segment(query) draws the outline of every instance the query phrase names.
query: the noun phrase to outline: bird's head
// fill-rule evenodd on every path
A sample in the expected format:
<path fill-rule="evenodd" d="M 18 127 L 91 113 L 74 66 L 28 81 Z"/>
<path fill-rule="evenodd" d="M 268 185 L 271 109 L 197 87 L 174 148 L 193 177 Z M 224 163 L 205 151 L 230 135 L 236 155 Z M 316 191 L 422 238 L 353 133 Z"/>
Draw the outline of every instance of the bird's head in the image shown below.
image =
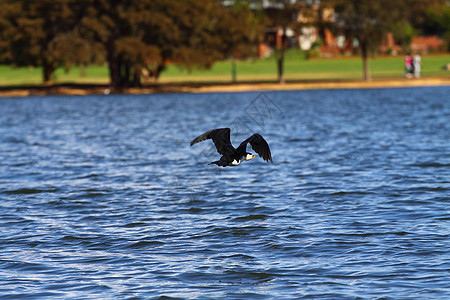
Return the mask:
<path fill-rule="evenodd" d="M 252 154 L 247 152 L 245 158 L 245 160 L 250 160 L 256 157 L 256 156 Z"/>

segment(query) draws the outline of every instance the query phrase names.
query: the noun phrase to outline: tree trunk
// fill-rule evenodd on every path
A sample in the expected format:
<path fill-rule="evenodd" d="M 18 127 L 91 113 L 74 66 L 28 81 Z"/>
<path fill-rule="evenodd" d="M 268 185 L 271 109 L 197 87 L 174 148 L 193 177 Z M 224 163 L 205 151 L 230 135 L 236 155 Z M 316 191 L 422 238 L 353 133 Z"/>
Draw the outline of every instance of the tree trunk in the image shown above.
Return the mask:
<path fill-rule="evenodd" d="M 120 85 L 120 67 L 118 63 L 116 61 L 108 59 L 109 70 L 110 78 L 110 84 L 114 87 L 119 87 Z"/>
<path fill-rule="evenodd" d="M 236 83 L 237 80 L 236 79 L 237 75 L 236 77 L 237 73 L 236 68 L 236 62 L 234 58 L 233 59 L 231 63 L 232 71 L 232 83 Z"/>
<path fill-rule="evenodd" d="M 109 41 L 106 45 L 108 50 L 107 56 L 107 60 L 109 69 L 110 81 L 111 86 L 115 87 L 119 87 L 120 85 L 120 66 L 118 61 L 115 57 L 114 49 L 113 45 L 114 45 L 113 41 Z"/>
<path fill-rule="evenodd" d="M 154 80 L 155 82 L 157 81 L 159 77 L 161 72 L 165 69 L 165 65 L 162 63 L 160 64 L 158 64 L 155 68 L 151 70 L 150 75 Z"/>
<path fill-rule="evenodd" d="M 52 75 L 55 70 L 55 68 L 52 64 L 48 62 L 44 59 L 43 64 L 43 77 L 44 83 L 48 83 L 51 81 Z"/>
<path fill-rule="evenodd" d="M 364 77 L 364 81 L 371 81 L 370 70 L 369 70 L 368 51 L 368 46 L 366 41 L 362 40 L 361 42 L 360 40 L 362 56 L 363 60 L 363 67 Z"/>
<path fill-rule="evenodd" d="M 284 69 L 283 71 L 284 63 L 284 54 L 282 49 L 280 55 L 277 59 L 278 75 L 278 82 L 280 83 L 284 83 Z"/>
<path fill-rule="evenodd" d="M 114 42 L 115 41 L 111 40 L 106 43 L 108 51 L 107 54 L 107 60 L 109 69 L 110 83 L 112 87 L 118 88 L 122 87 L 121 76 L 121 66 L 120 62 L 115 56 L 114 46 Z"/>
<path fill-rule="evenodd" d="M 123 73 L 121 77 L 122 81 L 122 85 L 125 86 L 130 86 L 130 67 L 128 63 L 125 63 L 123 64 L 124 68 Z"/>
<path fill-rule="evenodd" d="M 140 87 L 141 85 L 141 75 L 140 71 L 138 67 L 135 67 L 133 77 L 132 86 L 135 87 Z"/>
<path fill-rule="evenodd" d="M 286 30 L 287 29 L 283 28 L 283 33 L 281 39 L 281 45 L 279 49 L 279 54 L 277 58 L 278 79 L 279 84 L 280 83 L 284 83 L 285 82 L 284 77 L 284 60 L 286 45 Z"/>

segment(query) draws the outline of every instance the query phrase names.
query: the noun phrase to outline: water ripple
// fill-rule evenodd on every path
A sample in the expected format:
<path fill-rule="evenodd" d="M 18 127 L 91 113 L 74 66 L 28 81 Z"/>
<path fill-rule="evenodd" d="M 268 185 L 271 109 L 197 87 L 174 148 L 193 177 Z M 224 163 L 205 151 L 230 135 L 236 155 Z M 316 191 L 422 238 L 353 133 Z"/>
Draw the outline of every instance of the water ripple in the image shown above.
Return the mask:
<path fill-rule="evenodd" d="M 36 97 L 0 100 L 0 149 L 2 156 L 0 167 L 0 299 L 188 299 L 445 299 L 450 297 L 447 280 L 450 268 L 450 222 L 448 205 L 450 186 L 450 107 L 448 87 L 411 89 L 292 91 L 266 93 L 263 104 L 259 93 L 128 95 L 73 97 Z M 219 168 L 206 165 L 218 157 L 210 142 L 189 147 L 189 140 L 212 127 L 231 126 L 238 142 L 253 132 L 260 132 L 271 144 L 274 165 L 255 159 L 235 168 Z M 263 107 L 273 109 L 269 115 L 259 116 Z"/>

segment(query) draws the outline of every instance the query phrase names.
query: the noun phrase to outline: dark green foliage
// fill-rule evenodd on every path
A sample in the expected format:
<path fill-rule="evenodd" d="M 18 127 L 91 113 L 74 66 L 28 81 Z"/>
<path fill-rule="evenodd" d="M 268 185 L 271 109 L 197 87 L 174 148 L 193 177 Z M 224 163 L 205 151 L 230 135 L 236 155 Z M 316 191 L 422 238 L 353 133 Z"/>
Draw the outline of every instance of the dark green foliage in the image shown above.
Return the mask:
<path fill-rule="evenodd" d="M 438 35 L 443 39 L 446 44 L 446 49 L 450 52 L 450 4 L 448 5 L 444 5 L 436 9 L 431 8 L 427 9 L 426 15 L 426 19 L 422 27 L 424 34 L 431 35 Z"/>
<path fill-rule="evenodd" d="M 430 24 L 431 19 L 435 16 L 445 15 L 446 10 L 448 14 L 448 10 L 450 6 L 450 2 L 447 0 L 405 0 L 406 9 L 406 13 L 408 20 L 412 25 L 415 28 L 419 31 L 424 35 L 429 35 L 440 34 L 427 26 Z"/>
<path fill-rule="evenodd" d="M 336 5 L 335 7 L 337 16 L 336 19 L 336 27 L 348 36 L 353 36 L 358 39 L 363 59 L 364 75 L 364 80 L 370 80 L 370 76 L 368 60 L 369 52 L 377 47 L 381 43 L 383 35 L 390 31 L 393 25 L 405 18 L 405 13 L 409 9 L 403 1 L 381 0 L 374 1 L 362 0 L 335 0 Z"/>
<path fill-rule="evenodd" d="M 106 62 L 109 67 L 112 86 L 136 86 L 140 84 L 142 73 L 156 79 L 169 61 L 189 69 L 196 67 L 210 67 L 215 61 L 230 57 L 247 57 L 253 54 L 260 29 L 255 22 L 252 11 L 244 6 L 232 8 L 225 7 L 215 0 L 119 0 L 115 1 L 103 0 L 32 0 L 26 1 L 0 0 L 0 62 L 21 66 L 42 66 L 44 70 L 44 81 L 49 81 L 54 70 L 62 65 L 67 68 L 75 64 L 86 64 L 94 62 Z"/>
<path fill-rule="evenodd" d="M 72 64 L 88 63 L 91 54 L 88 42 L 79 36 L 76 27 L 79 20 L 80 3 L 75 0 L 63 0 L 55 1 L 49 0 L 23 1 L 1 0 L 0 5 L 0 60 L 4 62 L 19 66 L 43 66 L 43 81 L 49 81 L 54 70 L 61 65 L 68 67 Z"/>
<path fill-rule="evenodd" d="M 84 38 L 95 45 L 105 53 L 106 58 L 110 71 L 111 85 L 118 86 L 140 85 L 140 70 L 148 63 L 160 59 L 159 49 L 155 46 L 147 42 L 144 38 L 146 32 L 154 20 L 151 16 L 150 5 L 151 1 L 131 1 L 121 0 L 117 1 L 95 0 L 89 0 L 83 9 L 83 17 L 79 25 L 80 31 Z"/>
<path fill-rule="evenodd" d="M 276 59 L 277 63 L 278 79 L 280 83 L 284 82 L 284 59 L 285 53 L 288 43 L 286 34 L 288 28 L 296 30 L 299 29 L 298 15 L 302 10 L 306 11 L 308 1 L 274 0 L 267 1 L 268 6 L 264 10 L 266 15 L 267 25 L 278 28 L 281 32 L 281 45 L 277 46 L 275 50 Z"/>

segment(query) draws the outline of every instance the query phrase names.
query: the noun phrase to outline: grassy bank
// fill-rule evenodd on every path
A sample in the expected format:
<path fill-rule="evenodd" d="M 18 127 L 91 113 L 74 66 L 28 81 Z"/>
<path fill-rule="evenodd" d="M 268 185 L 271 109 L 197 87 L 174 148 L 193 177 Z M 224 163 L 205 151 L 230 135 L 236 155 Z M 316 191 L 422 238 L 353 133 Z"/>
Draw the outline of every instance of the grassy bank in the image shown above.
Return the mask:
<path fill-rule="evenodd" d="M 289 51 L 286 57 L 285 64 L 285 77 L 287 81 L 362 80 L 362 60 L 358 57 L 319 59 L 306 60 L 303 54 L 297 51 Z M 210 70 L 193 70 L 189 72 L 171 64 L 161 76 L 160 83 L 183 83 L 187 82 L 202 83 L 231 83 L 231 61 L 217 62 Z M 236 61 L 237 77 L 237 82 L 275 82 L 277 72 L 274 57 L 270 58 L 252 61 Z M 88 66 L 84 70 L 79 67 L 72 68 L 69 72 L 59 69 L 55 72 L 54 83 L 97 84 L 109 84 L 108 71 L 107 66 Z M 42 85 L 42 68 L 12 68 L 0 64 L 0 86 Z M 402 78 L 404 68 L 404 60 L 402 56 L 394 57 L 374 57 L 370 59 L 370 69 L 373 79 L 394 78 Z M 442 69 L 443 65 L 450 63 L 450 54 L 445 55 L 428 55 L 422 57 L 423 64 L 422 73 L 423 77 L 432 76 L 450 76 L 450 72 Z"/>
<path fill-rule="evenodd" d="M 286 58 L 285 65 L 285 77 L 287 81 L 320 80 L 359 80 L 363 78 L 362 65 L 362 59 L 358 57 L 338 58 L 318 59 L 306 60 L 302 55 L 297 52 L 289 52 Z M 211 70 L 195 70 L 191 72 L 186 71 L 174 66 L 169 66 L 165 72 L 161 75 L 161 82 L 183 82 L 187 81 L 194 82 L 231 82 L 231 62 L 222 62 L 214 65 Z M 254 61 L 237 62 L 237 81 L 275 81 L 277 77 L 276 63 L 274 58 L 270 58 Z M 401 56 L 391 57 L 374 57 L 370 59 L 370 68 L 371 74 L 374 79 L 381 78 L 402 78 L 404 69 L 404 58 Z M 450 62 L 450 55 L 430 55 L 422 57 L 423 63 L 422 76 L 450 76 L 450 72 L 442 69 L 442 66 Z"/>
<path fill-rule="evenodd" d="M 54 83 L 97 84 L 109 84 L 108 69 L 103 66 L 87 66 L 84 71 L 79 67 L 73 67 L 67 72 L 62 68 L 58 69 L 54 74 L 54 78 L 53 79 Z M 0 65 L 0 86 L 38 85 L 42 84 L 42 68 L 12 68 L 6 65 Z"/>

